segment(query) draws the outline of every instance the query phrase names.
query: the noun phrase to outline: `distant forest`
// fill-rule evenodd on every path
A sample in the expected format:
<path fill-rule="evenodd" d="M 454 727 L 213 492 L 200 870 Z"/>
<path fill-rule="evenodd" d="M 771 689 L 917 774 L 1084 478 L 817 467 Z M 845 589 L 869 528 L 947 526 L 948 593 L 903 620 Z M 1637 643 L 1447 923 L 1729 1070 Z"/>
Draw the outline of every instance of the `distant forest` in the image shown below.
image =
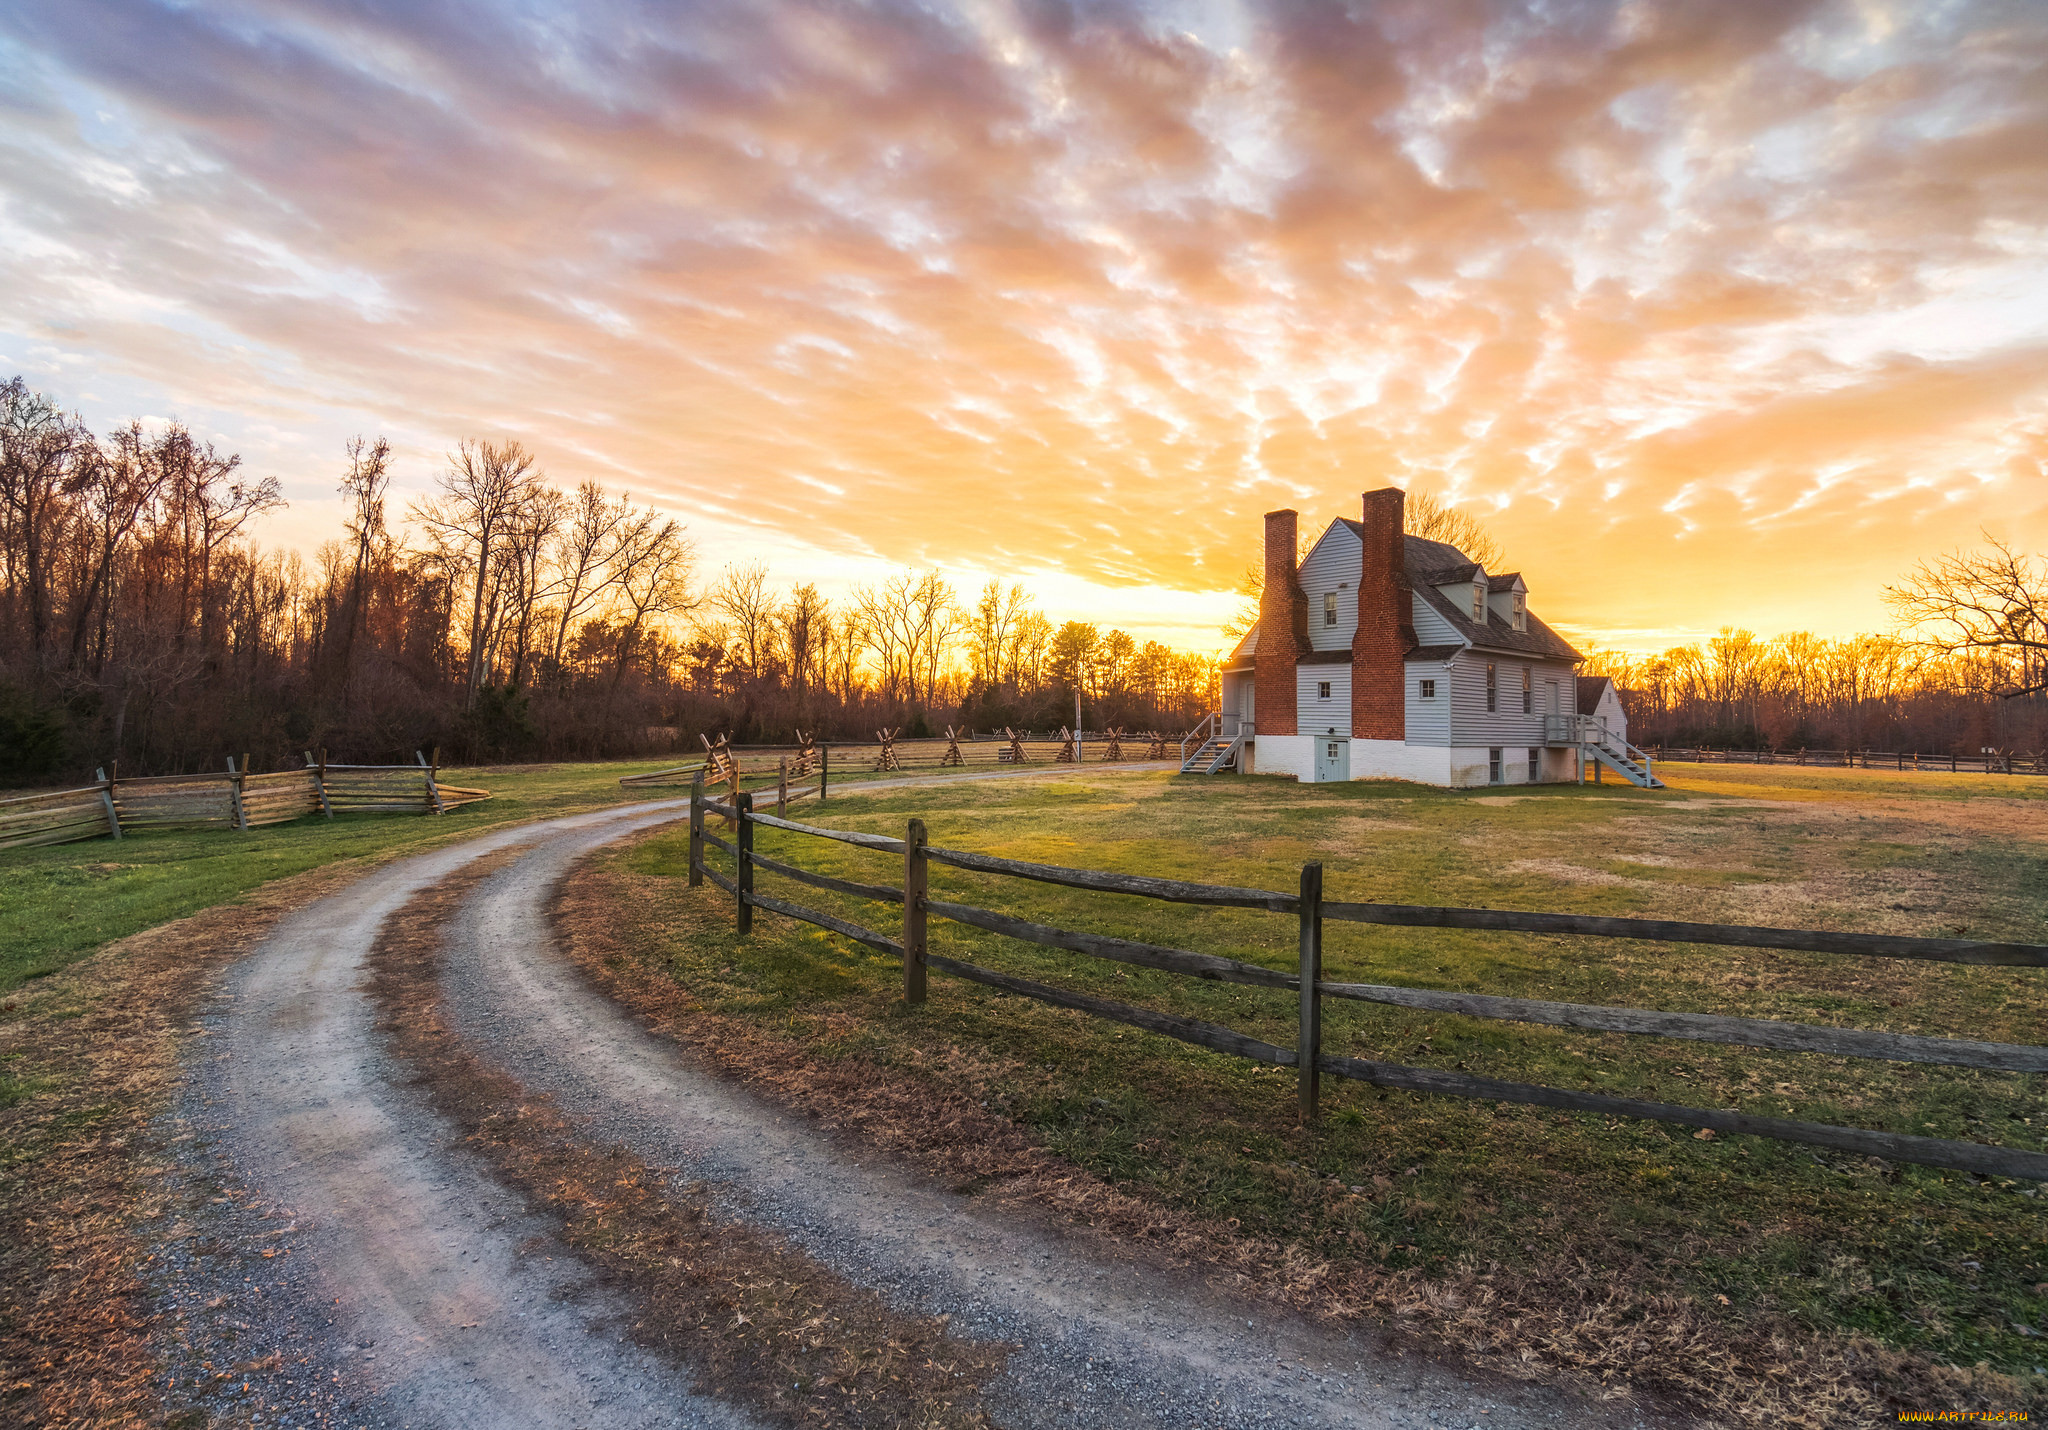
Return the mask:
<path fill-rule="evenodd" d="M 311 556 L 260 548 L 250 524 L 283 505 L 278 485 L 176 425 L 95 433 L 18 377 L 0 386 L 0 781 L 77 777 L 116 760 L 131 775 L 217 767 L 231 753 L 273 769 L 323 746 L 336 761 L 387 761 L 437 746 L 448 761 L 500 762 L 689 751 L 701 733 L 747 743 L 785 743 L 797 734 L 864 739 L 883 726 L 922 736 L 947 726 L 1049 730 L 1070 722 L 1078 689 L 1088 727 L 1184 732 L 1215 706 L 1218 661 L 1080 622 L 1053 623 L 1022 585 L 993 582 L 966 598 L 935 572 L 902 571 L 832 602 L 807 582 L 779 588 L 758 563 L 706 569 L 678 521 L 588 483 L 563 492 L 518 443 L 462 442 L 425 500 L 389 512 L 390 452 L 384 442 L 354 441 L 338 467 L 343 530 Z M 1993 541 L 1987 551 L 1928 562 L 1888 593 L 1899 633 L 1830 640 L 1800 632 L 1767 640 L 1739 629 L 1644 660 L 1595 651 L 1584 670 L 1616 679 L 1638 744 L 1970 751 L 2048 748 L 2048 595 L 2038 563 Z M 1499 545 L 1468 515 L 1420 491 L 1407 504 L 1410 531 L 1455 543 L 1493 570 L 1505 568 Z M 1235 636 L 1255 617 L 1260 568 L 1252 568 Z"/>
<path fill-rule="evenodd" d="M 679 522 L 588 482 L 565 493 L 518 443 L 462 442 L 430 496 L 402 513 L 388 510 L 391 455 L 383 441 L 352 442 L 337 475 L 347 513 L 341 533 L 311 556 L 262 549 L 249 533 L 254 520 L 283 505 L 278 485 L 180 427 L 128 426 L 101 436 L 18 378 L 0 386 L 0 780 L 77 776 L 116 760 L 132 775 L 216 767 L 225 755 L 252 754 L 257 770 L 291 764 L 321 746 L 338 762 L 404 759 L 437 745 L 445 759 L 486 762 L 625 755 L 695 748 L 699 732 L 743 742 L 788 742 L 797 732 L 866 739 L 882 726 L 919 736 L 952 725 L 1046 729 L 1071 722 L 1078 687 L 1089 727 L 1187 729 L 1213 704 L 1217 662 L 1078 621 L 1055 625 L 1020 584 L 993 583 L 966 600 L 935 572 L 902 571 L 834 603 L 809 583 L 778 588 L 759 564 L 706 570 Z"/>
<path fill-rule="evenodd" d="M 2010 662 L 1981 652 L 1945 652 L 1897 635 L 1879 634 L 1831 640 L 1801 631 L 1769 639 L 1730 627 L 1708 641 L 1675 647 L 1657 656 L 1635 659 L 1612 652 L 1595 652 L 1581 672 L 1613 677 L 1622 694 L 1631 740 L 1640 745 L 1750 749 L 1867 749 L 1905 752 L 1974 754 L 1984 749 L 2036 753 L 2048 746 L 2048 703 L 2037 693 L 2015 696 Z"/>

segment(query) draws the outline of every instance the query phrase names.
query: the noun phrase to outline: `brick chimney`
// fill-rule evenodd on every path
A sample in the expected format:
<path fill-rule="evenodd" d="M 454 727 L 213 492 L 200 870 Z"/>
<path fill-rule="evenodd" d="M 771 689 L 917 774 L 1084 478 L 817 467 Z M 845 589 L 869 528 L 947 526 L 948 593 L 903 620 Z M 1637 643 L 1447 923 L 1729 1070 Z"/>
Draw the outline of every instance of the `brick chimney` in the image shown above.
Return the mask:
<path fill-rule="evenodd" d="M 1260 604 L 1259 636 L 1255 657 L 1255 733 L 1292 736 L 1298 733 L 1296 672 L 1297 654 L 1306 647 L 1306 604 L 1299 592 L 1296 568 L 1298 513 L 1290 508 L 1265 514 L 1264 582 Z"/>
<path fill-rule="evenodd" d="M 1358 586 L 1358 622 L 1352 648 L 1352 735 L 1361 739 L 1401 740 L 1405 738 L 1405 655 L 1414 645 L 1410 591 L 1405 571 L 1404 492 L 1390 487 L 1363 493 L 1361 570 Z"/>

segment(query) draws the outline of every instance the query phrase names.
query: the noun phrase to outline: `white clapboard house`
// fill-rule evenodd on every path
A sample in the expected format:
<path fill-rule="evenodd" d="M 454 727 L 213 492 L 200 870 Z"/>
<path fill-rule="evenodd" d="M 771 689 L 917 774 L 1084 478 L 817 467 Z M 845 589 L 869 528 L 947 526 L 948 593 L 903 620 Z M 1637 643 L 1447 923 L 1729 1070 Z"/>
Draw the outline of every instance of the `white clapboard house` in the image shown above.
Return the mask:
<path fill-rule="evenodd" d="M 1657 786 L 1648 757 L 1627 743 L 1625 719 L 1610 681 L 1576 676 L 1581 654 L 1529 611 L 1526 586 L 1519 573 L 1488 573 L 1453 546 L 1404 534 L 1402 490 L 1389 488 L 1364 494 L 1362 520 L 1334 520 L 1297 567 L 1297 512 L 1283 509 L 1265 517 L 1265 578 L 1258 622 L 1224 664 L 1220 705 L 1188 744 L 1183 769 L 1206 774 L 1229 769 L 1314 782 L 1390 777 L 1449 787 L 1574 781 L 1605 768 L 1640 786 Z"/>

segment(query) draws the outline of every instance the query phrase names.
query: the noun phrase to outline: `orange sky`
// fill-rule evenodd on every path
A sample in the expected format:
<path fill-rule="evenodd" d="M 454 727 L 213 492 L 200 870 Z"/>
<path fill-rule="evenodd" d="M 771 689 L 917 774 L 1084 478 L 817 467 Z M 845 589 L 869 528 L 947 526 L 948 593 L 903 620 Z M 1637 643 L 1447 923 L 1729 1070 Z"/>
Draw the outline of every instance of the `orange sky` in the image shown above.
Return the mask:
<path fill-rule="evenodd" d="M 1377 484 L 1426 482 L 1486 513 L 1545 618 L 1580 637 L 1649 650 L 1729 624 L 1841 634 L 1884 624 L 1877 589 L 1922 556 L 1993 534 L 2048 543 L 2048 6 L 2032 3 L 1374 4 L 774 4 L 220 3 L 195 11 L 133 0 L 18 0 L 0 16 L 0 361 L 103 425 L 131 414 L 183 419 L 283 480 L 294 505 L 264 537 L 309 548 L 329 533 L 341 442 L 357 430 L 390 434 L 413 492 L 460 435 L 521 437 L 564 485 L 590 475 L 683 514 L 709 567 L 748 557 L 836 592 L 897 562 L 1029 581 L 1049 611 L 1211 647 L 1269 507 L 1295 505 L 1318 527 Z"/>

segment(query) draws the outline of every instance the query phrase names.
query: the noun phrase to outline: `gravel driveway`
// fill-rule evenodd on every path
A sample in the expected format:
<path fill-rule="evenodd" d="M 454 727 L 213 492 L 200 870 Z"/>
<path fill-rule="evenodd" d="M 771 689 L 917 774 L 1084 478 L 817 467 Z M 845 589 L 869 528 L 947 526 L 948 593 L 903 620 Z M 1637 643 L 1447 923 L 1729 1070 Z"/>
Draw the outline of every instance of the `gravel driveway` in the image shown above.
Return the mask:
<path fill-rule="evenodd" d="M 448 925 L 442 992 L 455 1034 L 573 1116 L 591 1139 L 716 1188 L 721 1215 L 775 1230 L 824 1267 L 913 1314 L 950 1316 L 952 1335 L 1016 1347 L 986 1403 L 1008 1426 L 1167 1426 L 1552 1427 L 1641 1424 L 1640 1419 L 1563 1395 L 1475 1378 L 1380 1343 L 1238 1305 L 1213 1288 L 1137 1259 L 1108 1261 L 1080 1242 L 914 1178 L 700 1070 L 589 985 L 555 950 L 545 912 L 555 884 L 584 853 L 681 815 L 687 801 L 662 801 L 512 828 L 385 867 L 288 919 L 225 980 L 179 1111 L 177 1178 L 191 1211 L 160 1251 L 159 1289 L 181 1318 L 171 1371 L 211 1415 L 249 1423 L 512 1427 L 757 1425 L 747 1407 L 699 1393 L 689 1372 L 638 1347 L 622 1329 L 632 1312 L 454 1137 L 383 1046 L 363 984 L 365 960 L 383 922 L 409 899 L 484 855 L 519 849 L 474 887 Z"/>

